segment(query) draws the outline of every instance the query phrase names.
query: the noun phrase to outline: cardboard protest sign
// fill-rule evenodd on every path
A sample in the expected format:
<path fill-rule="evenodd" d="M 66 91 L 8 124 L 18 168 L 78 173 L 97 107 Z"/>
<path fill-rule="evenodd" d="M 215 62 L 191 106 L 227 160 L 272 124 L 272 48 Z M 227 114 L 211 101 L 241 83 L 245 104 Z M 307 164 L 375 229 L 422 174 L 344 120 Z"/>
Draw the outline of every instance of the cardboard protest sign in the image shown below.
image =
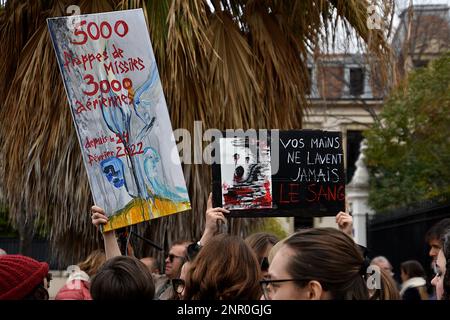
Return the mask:
<path fill-rule="evenodd" d="M 81 148 L 82 154 L 95 204 L 103 208 L 110 217 L 104 231 L 115 229 L 190 209 L 190 203 L 169 116 L 153 51 L 142 10 L 131 10 L 108 13 L 56 18 L 48 19 L 48 25 L 65 86 L 73 119 Z"/>
<path fill-rule="evenodd" d="M 216 150 L 220 155 L 220 164 L 212 165 L 213 185 L 213 196 L 214 206 L 222 206 L 231 211 L 231 215 L 237 217 L 288 216 L 334 216 L 340 211 L 345 211 L 345 183 L 344 160 L 342 145 L 342 138 L 340 133 L 315 130 L 284 131 L 272 130 L 267 138 L 258 137 L 257 141 L 244 135 L 222 137 L 215 146 Z M 244 160 L 240 160 L 243 154 Z"/>

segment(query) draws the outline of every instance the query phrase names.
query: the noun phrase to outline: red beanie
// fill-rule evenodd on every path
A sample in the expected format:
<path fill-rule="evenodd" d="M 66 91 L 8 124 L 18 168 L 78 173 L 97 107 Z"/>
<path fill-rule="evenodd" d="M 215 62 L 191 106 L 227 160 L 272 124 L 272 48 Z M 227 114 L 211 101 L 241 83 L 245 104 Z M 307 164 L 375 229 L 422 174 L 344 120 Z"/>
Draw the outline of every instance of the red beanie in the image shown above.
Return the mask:
<path fill-rule="evenodd" d="M 22 299 L 32 292 L 35 287 L 40 284 L 48 273 L 49 268 L 47 263 L 43 262 L 39 262 L 31 258 L 20 255 L 2 255 L 0 258 L 0 300 L 18 300 Z"/>

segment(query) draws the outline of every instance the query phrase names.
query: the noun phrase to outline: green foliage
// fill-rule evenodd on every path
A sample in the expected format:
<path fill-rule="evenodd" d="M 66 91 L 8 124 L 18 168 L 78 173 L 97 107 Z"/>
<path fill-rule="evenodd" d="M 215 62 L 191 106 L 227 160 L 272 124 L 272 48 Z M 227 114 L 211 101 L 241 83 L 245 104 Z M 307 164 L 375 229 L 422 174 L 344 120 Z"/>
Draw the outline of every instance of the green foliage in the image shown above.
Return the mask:
<path fill-rule="evenodd" d="M 278 237 L 280 240 L 285 238 L 289 235 L 288 234 L 283 228 L 277 220 L 276 218 L 266 218 L 262 220 L 264 221 L 262 225 L 261 225 L 257 228 L 253 230 L 250 234 L 260 232 L 265 232 L 270 233 Z"/>
<path fill-rule="evenodd" d="M 387 101 L 381 114 L 381 121 L 365 134 L 368 142 L 368 147 L 366 151 L 366 160 L 370 175 L 370 185 L 369 204 L 377 211 L 387 210 L 398 207 L 404 207 L 423 200 L 434 199 L 450 200 L 450 52 L 433 62 L 429 67 L 414 71 L 402 85 L 392 93 Z"/>

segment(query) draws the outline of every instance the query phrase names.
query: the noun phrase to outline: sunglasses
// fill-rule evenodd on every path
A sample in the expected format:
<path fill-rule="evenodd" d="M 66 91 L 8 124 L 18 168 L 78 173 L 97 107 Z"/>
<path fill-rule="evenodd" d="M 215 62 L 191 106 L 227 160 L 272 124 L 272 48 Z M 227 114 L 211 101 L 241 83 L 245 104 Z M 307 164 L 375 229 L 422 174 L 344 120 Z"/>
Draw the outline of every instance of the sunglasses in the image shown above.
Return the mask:
<path fill-rule="evenodd" d="M 268 271 L 269 267 L 269 262 L 268 257 L 263 257 L 263 259 L 261 261 L 260 265 L 261 271 L 265 272 Z"/>
<path fill-rule="evenodd" d="M 170 262 L 173 263 L 174 259 L 177 258 L 185 260 L 184 259 L 186 258 L 182 256 L 178 256 L 173 254 L 168 254 L 168 256 L 166 257 L 168 257 Z"/>

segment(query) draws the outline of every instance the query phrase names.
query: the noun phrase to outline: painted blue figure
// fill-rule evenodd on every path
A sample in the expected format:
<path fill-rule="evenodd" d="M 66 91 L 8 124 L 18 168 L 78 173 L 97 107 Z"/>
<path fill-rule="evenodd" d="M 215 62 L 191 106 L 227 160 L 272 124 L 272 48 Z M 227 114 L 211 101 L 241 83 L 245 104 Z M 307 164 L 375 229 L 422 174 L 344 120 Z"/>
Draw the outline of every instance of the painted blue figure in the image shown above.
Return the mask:
<path fill-rule="evenodd" d="M 132 105 L 128 108 L 120 107 L 106 108 L 102 108 L 102 112 L 103 118 L 109 129 L 121 137 L 124 133 L 128 133 L 130 138 L 128 142 L 122 138 L 125 149 L 130 145 L 137 144 L 149 135 L 156 121 L 156 117 L 154 114 L 154 106 L 158 103 L 161 98 L 162 89 L 157 70 L 157 66 L 154 61 L 152 64 L 149 78 L 135 91 Z M 128 184 L 127 191 L 131 197 L 138 197 L 148 200 L 153 200 L 153 196 L 149 193 L 142 170 L 142 160 L 139 155 L 129 156 L 129 162 L 132 179 Z M 110 90 L 108 97 L 113 97 L 117 94 Z M 134 133 L 138 133 L 137 136 L 132 137 Z"/>
<path fill-rule="evenodd" d="M 134 92 L 132 103 L 128 108 L 124 107 L 102 108 L 103 119 L 110 130 L 120 136 L 124 133 L 129 133 L 129 142 L 122 138 L 125 149 L 129 146 L 137 145 L 147 138 L 158 121 L 155 108 L 164 98 L 156 64 L 153 60 L 150 70 L 149 78 Z M 127 162 L 131 176 L 125 175 L 125 184 L 128 193 L 131 197 L 154 201 L 155 196 L 167 199 L 176 202 L 190 201 L 185 187 L 167 186 L 165 182 L 164 173 L 161 166 L 160 155 L 155 149 L 149 147 L 144 150 L 144 154 L 138 154 L 131 156 L 127 156 Z M 113 98 L 116 94 L 111 90 L 107 95 Z"/>
<path fill-rule="evenodd" d="M 156 196 L 163 198 L 169 199 L 177 202 L 188 201 L 188 196 L 186 188 L 180 187 L 175 187 L 175 192 L 171 191 L 166 185 L 160 182 L 158 174 L 158 165 L 160 162 L 160 157 L 157 151 L 154 148 L 148 147 L 144 149 L 144 168 L 145 174 L 151 189 L 151 193 Z"/>
<path fill-rule="evenodd" d="M 114 187 L 119 188 L 123 187 L 125 185 L 124 172 L 123 164 L 121 160 L 117 158 L 113 157 L 102 161 L 100 164 L 102 168 L 102 171 L 105 176 L 108 180 L 108 181 L 114 185 Z"/>
<path fill-rule="evenodd" d="M 143 122 L 144 126 L 140 131 L 137 136 L 137 140 L 141 140 L 150 132 L 154 125 L 156 118 L 154 115 L 154 106 L 158 104 L 161 98 L 161 94 L 162 90 L 157 69 L 156 63 L 153 63 L 151 69 L 149 78 L 140 88 L 136 90 L 134 97 L 133 102 L 134 109 L 138 118 Z"/>
<path fill-rule="evenodd" d="M 124 147 L 126 148 L 135 142 L 132 140 L 126 143 L 126 139 L 122 138 L 122 134 L 131 132 L 132 113 L 132 108 L 113 107 L 115 108 L 102 108 L 103 117 L 109 129 L 120 136 L 124 142 Z M 130 161 L 131 171 L 134 182 L 130 185 L 131 189 L 127 190 L 132 197 L 139 196 L 145 199 L 149 199 L 151 196 L 147 193 L 144 181 L 144 178 L 141 172 L 141 165 L 138 157 L 130 157 Z M 148 113 L 149 109 L 143 109 L 148 112 L 142 112 L 138 113 L 135 106 L 135 112 L 139 119 L 141 119 L 144 123 L 139 135 L 142 136 L 150 132 L 154 124 L 156 117 L 151 117 Z M 144 93 L 143 88 L 149 88 L 146 84 L 150 81 L 148 80 L 139 90 L 139 95 L 134 96 L 139 102 L 139 96 Z M 109 96 L 111 97 L 116 94 L 110 90 Z M 142 137 L 137 137 L 136 141 L 140 141 Z M 145 122 L 150 118 L 149 123 Z"/>

